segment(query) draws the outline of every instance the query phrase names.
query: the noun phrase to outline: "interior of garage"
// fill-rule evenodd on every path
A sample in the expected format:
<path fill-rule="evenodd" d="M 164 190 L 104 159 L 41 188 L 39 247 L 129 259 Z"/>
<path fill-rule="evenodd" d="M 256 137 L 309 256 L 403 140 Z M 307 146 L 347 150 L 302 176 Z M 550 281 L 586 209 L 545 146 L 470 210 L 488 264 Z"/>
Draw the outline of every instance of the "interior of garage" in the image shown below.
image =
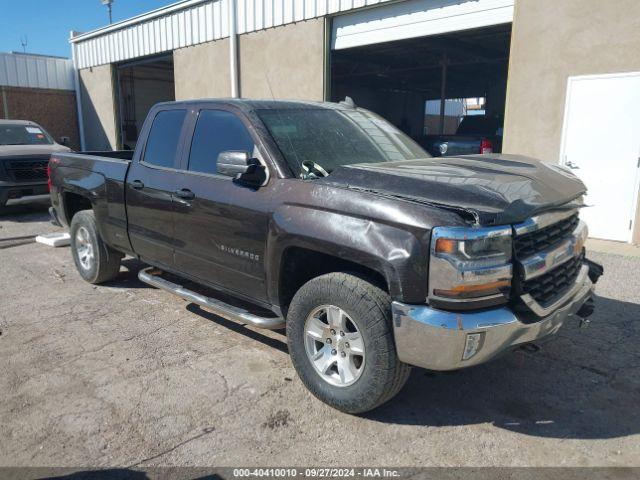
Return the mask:
<path fill-rule="evenodd" d="M 155 103 L 175 100 L 175 89 L 173 55 L 170 54 L 117 65 L 117 87 L 119 120 L 120 148 L 129 149 L 134 149 L 139 135 L 148 112 Z"/>
<path fill-rule="evenodd" d="M 511 23 L 492 26 L 423 37 L 405 39 L 332 51 L 330 56 L 331 96 L 332 101 L 340 101 L 349 95 L 357 105 L 371 110 L 385 117 L 414 138 L 427 134 L 453 134 L 462 115 L 476 113 L 494 117 L 498 125 L 503 125 L 511 32 Z M 458 111 L 448 108 L 455 101 L 465 103 L 465 108 Z M 463 99 L 473 99 L 466 103 Z M 441 115 L 442 109 L 446 115 Z"/>

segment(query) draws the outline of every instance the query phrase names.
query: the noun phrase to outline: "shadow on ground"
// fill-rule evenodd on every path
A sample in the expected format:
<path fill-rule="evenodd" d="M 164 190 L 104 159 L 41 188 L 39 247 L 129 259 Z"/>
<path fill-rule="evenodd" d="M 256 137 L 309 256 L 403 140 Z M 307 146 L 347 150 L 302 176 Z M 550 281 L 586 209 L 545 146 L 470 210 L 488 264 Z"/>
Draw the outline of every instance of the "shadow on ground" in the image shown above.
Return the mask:
<path fill-rule="evenodd" d="M 487 364 L 455 372 L 432 372 L 416 368 L 404 389 L 397 397 L 378 409 L 365 415 L 370 420 L 383 423 L 431 426 L 461 426 L 485 423 L 527 435 L 557 438 L 590 439 L 607 439 L 640 433 L 640 353 L 636 347 L 640 333 L 640 305 L 599 297 L 595 299 L 597 308 L 589 328 L 579 329 L 576 320 L 567 323 L 557 338 L 535 354 L 519 350 Z M 191 304 L 187 310 L 287 354 L 286 340 L 283 333 L 282 340 L 272 338 L 220 317 Z"/>
<path fill-rule="evenodd" d="M 5 206 L 0 208 L 0 219 L 6 221 L 10 221 L 18 223 L 43 222 L 49 220 L 49 216 L 48 209 L 51 204 L 47 201 L 40 201 L 21 205 L 15 205 Z"/>
<path fill-rule="evenodd" d="M 637 348 L 640 332 L 640 305 L 598 297 L 591 326 L 585 330 L 578 329 L 575 321 L 565 325 L 558 338 L 533 355 L 520 350 L 485 365 L 449 373 L 438 373 L 415 369 L 407 385 L 398 397 L 366 417 L 372 420 L 387 423 L 434 426 L 462 426 L 470 424 L 488 423 L 512 431 L 534 436 L 582 439 L 607 439 L 640 433 L 640 352 Z"/>
<path fill-rule="evenodd" d="M 129 257 L 122 260 L 122 267 L 117 277 L 113 280 L 102 284 L 105 286 L 114 288 L 133 289 L 137 289 L 154 288 L 138 279 L 138 271 L 149 266 L 135 258 Z"/>
<path fill-rule="evenodd" d="M 637 346 L 640 339 L 640 304 L 621 301 L 603 297 L 595 297 L 596 309 L 588 329 L 579 329 L 577 318 L 567 322 L 555 340 L 547 344 L 536 354 L 519 350 L 488 364 L 455 372 L 431 372 L 416 368 L 402 392 L 393 400 L 365 416 L 371 421 L 394 424 L 433 426 L 461 426 L 486 423 L 508 430 L 533 436 L 574 439 L 605 439 L 640 434 L 640 350 Z M 192 304 L 187 304 L 187 310 L 221 326 L 283 352 L 288 353 L 284 332 L 278 332 L 282 339 L 274 338 L 218 316 Z M 134 259 L 126 259 L 124 263 L 126 270 L 109 286 L 127 288 L 148 288 L 136 278 L 138 272 L 145 265 Z"/>

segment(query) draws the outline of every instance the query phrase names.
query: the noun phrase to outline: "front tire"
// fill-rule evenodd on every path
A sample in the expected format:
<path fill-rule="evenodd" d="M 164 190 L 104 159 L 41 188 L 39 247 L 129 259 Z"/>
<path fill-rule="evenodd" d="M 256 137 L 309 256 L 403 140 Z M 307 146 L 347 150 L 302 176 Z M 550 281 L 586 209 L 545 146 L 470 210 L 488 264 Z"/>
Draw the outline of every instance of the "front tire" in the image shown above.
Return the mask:
<path fill-rule="evenodd" d="M 287 318 L 287 335 L 289 350 L 293 365 L 304 384 L 315 396 L 332 407 L 347 413 L 356 414 L 370 411 L 394 397 L 405 384 L 410 373 L 410 367 L 400 361 L 397 357 L 391 324 L 390 296 L 378 287 L 357 276 L 345 273 L 330 273 L 311 280 L 298 291 L 291 302 Z"/>
<path fill-rule="evenodd" d="M 104 243 L 97 229 L 94 212 L 90 210 L 79 211 L 73 218 L 70 227 L 70 238 L 72 255 L 77 269 L 82 278 L 91 284 L 100 284 L 113 279 L 117 276 L 120 269 L 122 254 L 114 250 Z"/>

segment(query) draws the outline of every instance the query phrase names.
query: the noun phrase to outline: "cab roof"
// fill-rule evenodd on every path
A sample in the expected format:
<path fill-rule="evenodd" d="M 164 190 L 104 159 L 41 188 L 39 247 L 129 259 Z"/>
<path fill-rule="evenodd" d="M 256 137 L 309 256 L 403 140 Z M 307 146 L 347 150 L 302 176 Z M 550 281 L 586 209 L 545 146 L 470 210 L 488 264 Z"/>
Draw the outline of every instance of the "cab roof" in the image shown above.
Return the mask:
<path fill-rule="evenodd" d="M 187 106 L 191 105 L 234 106 L 243 110 L 248 111 L 276 109 L 321 109 L 344 110 L 353 109 L 349 105 L 331 102 L 291 100 L 245 99 L 237 99 L 225 98 L 219 99 L 206 98 L 202 99 L 197 99 L 180 101 L 164 102 L 158 105 L 182 105 Z"/>

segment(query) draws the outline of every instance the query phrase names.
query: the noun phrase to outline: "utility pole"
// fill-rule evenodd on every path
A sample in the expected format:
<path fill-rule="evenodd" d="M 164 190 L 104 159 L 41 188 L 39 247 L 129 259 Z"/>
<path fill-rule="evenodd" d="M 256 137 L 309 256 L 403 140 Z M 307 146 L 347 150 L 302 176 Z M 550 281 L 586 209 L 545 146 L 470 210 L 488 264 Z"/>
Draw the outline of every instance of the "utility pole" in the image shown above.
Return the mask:
<path fill-rule="evenodd" d="M 107 6 L 108 10 L 109 20 L 109 24 L 112 24 L 112 5 L 114 0 L 101 0 L 102 4 L 106 6 Z"/>
<path fill-rule="evenodd" d="M 26 53 L 26 48 L 28 44 L 28 38 L 25 34 L 25 36 L 20 38 L 20 42 L 22 46 L 23 50 L 23 53 Z"/>

